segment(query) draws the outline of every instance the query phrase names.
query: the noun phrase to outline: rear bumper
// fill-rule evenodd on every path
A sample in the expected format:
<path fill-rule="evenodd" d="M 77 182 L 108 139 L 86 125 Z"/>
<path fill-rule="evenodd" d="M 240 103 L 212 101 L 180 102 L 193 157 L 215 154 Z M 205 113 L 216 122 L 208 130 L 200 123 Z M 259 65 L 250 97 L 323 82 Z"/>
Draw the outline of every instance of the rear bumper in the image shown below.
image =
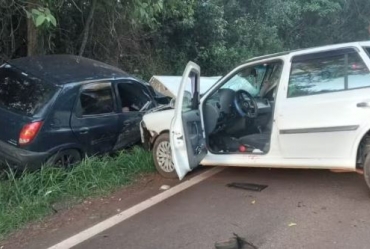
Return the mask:
<path fill-rule="evenodd" d="M 0 162 L 8 165 L 12 168 L 22 170 L 26 168 L 31 169 L 36 169 L 41 167 L 41 166 L 46 160 L 50 155 L 48 152 L 34 152 L 15 147 L 4 142 L 0 140 Z"/>

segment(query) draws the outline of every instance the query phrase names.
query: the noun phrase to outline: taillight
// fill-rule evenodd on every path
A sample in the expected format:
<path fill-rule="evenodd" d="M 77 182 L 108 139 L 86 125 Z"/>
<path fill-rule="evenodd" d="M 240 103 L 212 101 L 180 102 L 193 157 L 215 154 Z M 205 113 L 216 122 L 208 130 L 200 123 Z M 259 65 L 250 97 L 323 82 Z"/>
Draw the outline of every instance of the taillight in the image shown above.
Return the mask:
<path fill-rule="evenodd" d="M 43 123 L 42 121 L 37 121 L 39 122 L 35 122 L 24 125 L 24 126 L 21 131 L 19 137 L 19 145 L 26 145 L 28 144 L 35 138 Z"/>

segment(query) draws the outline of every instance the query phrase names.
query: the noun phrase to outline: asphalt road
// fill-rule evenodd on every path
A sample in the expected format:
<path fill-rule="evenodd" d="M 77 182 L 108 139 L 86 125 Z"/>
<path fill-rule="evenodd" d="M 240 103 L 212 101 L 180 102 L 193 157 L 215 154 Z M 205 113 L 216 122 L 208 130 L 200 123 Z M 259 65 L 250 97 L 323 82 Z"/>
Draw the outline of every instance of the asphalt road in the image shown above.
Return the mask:
<path fill-rule="evenodd" d="M 235 233 L 261 248 L 370 248 L 370 193 L 365 184 L 362 176 L 352 173 L 341 173 L 337 174 L 318 170 L 288 170 L 246 169 L 230 168 L 182 192 L 112 228 L 78 245 L 75 249 L 119 248 L 154 249 L 192 248 L 196 249 L 214 248 L 214 242 L 226 239 Z M 225 185 L 232 182 L 245 182 L 269 185 L 261 192 L 256 192 L 226 187 Z"/>

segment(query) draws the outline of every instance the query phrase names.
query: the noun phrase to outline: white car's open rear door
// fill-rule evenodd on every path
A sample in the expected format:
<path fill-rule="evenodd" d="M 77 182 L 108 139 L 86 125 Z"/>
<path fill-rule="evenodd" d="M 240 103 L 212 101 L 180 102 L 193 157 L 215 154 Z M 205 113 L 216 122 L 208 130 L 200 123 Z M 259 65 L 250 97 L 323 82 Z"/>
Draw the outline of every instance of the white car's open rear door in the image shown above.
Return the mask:
<path fill-rule="evenodd" d="M 192 62 L 189 62 L 186 67 L 184 72 L 178 94 L 176 100 L 174 117 L 171 123 L 170 132 L 170 138 L 172 154 L 172 157 L 176 171 L 180 180 L 191 170 L 197 167 L 206 154 L 205 140 L 203 136 L 203 131 L 200 112 L 199 111 L 200 67 L 196 64 Z"/>

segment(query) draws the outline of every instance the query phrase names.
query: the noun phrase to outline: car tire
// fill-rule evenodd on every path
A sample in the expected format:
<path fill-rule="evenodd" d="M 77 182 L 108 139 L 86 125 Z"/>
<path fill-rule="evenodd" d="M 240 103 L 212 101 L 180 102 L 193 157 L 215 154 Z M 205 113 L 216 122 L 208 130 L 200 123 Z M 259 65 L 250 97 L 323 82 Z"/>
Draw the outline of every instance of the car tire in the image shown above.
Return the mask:
<path fill-rule="evenodd" d="M 51 166 L 68 169 L 74 166 L 80 162 L 81 162 L 81 155 L 79 151 L 74 149 L 68 149 L 57 152 L 53 155 L 47 160 L 45 164 Z"/>
<path fill-rule="evenodd" d="M 171 155 L 171 151 L 169 135 L 168 133 L 163 133 L 157 137 L 153 146 L 152 153 L 155 166 L 160 175 L 164 177 L 165 178 L 177 178 L 177 174 L 174 168 L 174 167 Z"/>
<path fill-rule="evenodd" d="M 365 163 L 364 161 L 363 168 L 363 172 L 366 183 L 370 190 L 370 154 L 369 152 L 366 156 Z"/>

